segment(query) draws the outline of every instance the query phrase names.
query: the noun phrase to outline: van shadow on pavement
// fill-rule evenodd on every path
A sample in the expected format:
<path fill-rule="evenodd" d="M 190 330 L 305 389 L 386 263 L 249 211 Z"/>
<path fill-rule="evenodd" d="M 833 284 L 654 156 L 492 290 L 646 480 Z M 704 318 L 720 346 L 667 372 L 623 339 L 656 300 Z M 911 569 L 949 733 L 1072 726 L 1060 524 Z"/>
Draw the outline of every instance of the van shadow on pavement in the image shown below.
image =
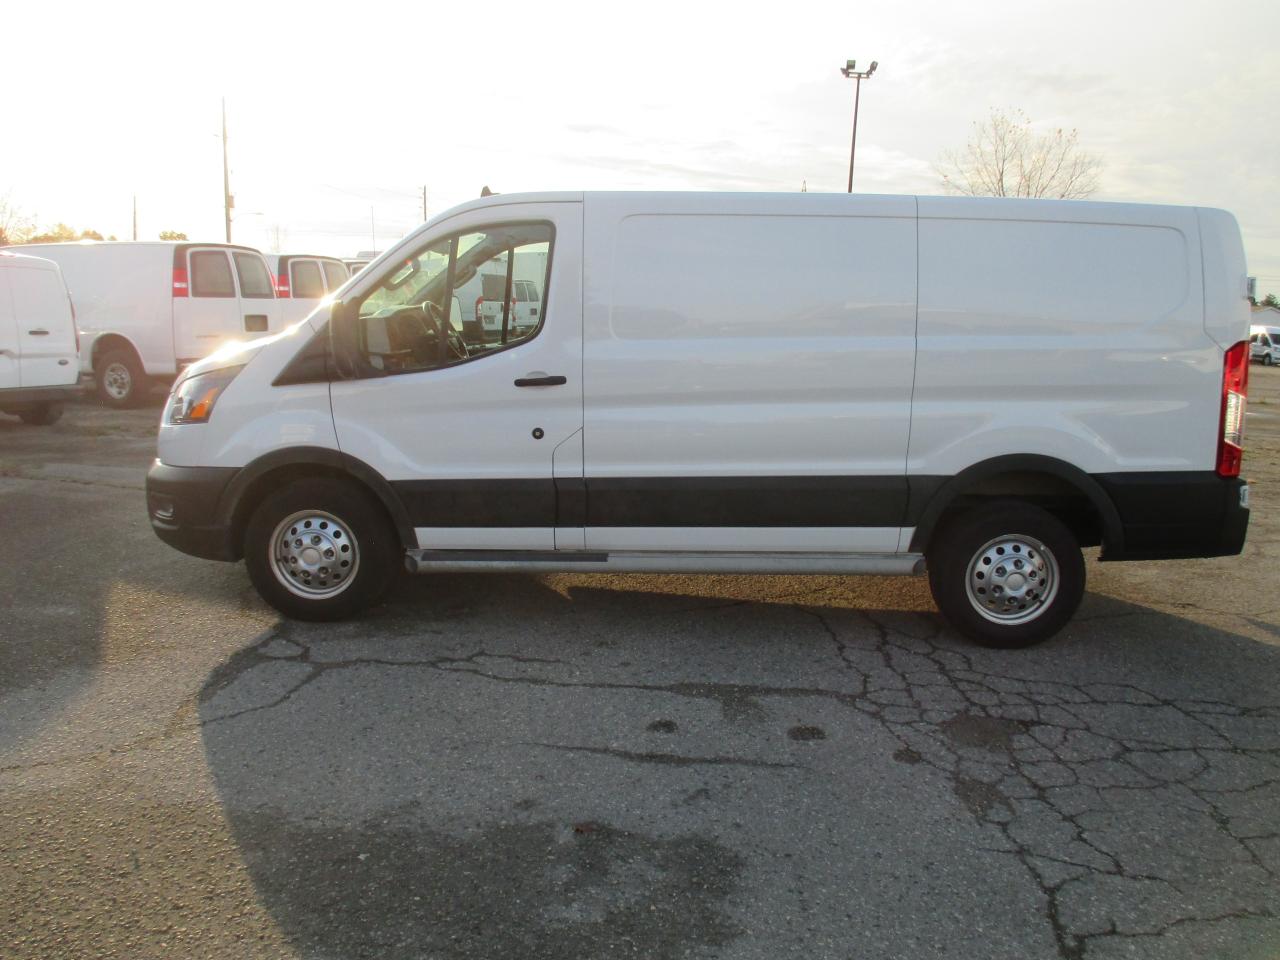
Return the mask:
<path fill-rule="evenodd" d="M 212 672 L 198 706 L 206 753 L 225 812 L 262 901 L 303 955 L 358 957 L 848 956 L 1270 956 L 1279 946 L 1280 650 L 1128 603 L 1090 595 L 1077 623 L 1045 647 L 1007 654 L 965 646 L 928 613 L 847 608 L 831 597 L 779 595 L 767 602 L 673 592 L 662 578 L 618 578 L 611 589 L 573 578 L 438 576 L 359 622 L 329 626 L 282 623 Z"/>

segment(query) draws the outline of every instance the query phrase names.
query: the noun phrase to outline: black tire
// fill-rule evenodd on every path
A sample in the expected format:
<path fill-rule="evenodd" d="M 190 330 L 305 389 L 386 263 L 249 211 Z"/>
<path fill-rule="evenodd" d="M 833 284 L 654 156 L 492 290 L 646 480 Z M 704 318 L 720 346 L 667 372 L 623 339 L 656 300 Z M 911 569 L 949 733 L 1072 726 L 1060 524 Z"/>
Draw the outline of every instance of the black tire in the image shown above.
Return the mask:
<path fill-rule="evenodd" d="M 372 496 L 353 482 L 323 478 L 296 480 L 266 497 L 252 514 L 245 529 L 244 554 L 250 579 L 264 600 L 285 616 L 296 620 L 329 622 L 345 619 L 377 602 L 403 570 L 404 547 L 383 508 Z M 292 589 L 285 585 L 283 572 L 277 574 L 274 535 L 278 526 L 293 516 L 298 524 L 285 530 L 298 547 L 292 564 L 282 564 L 297 572 L 291 576 Z M 338 566 L 347 555 L 356 560 L 344 583 Z M 297 516 L 309 512 L 318 515 L 307 520 Z M 318 541 L 318 547 L 303 541 L 303 536 Z M 344 545 L 352 548 L 353 554 L 343 552 Z"/>
<path fill-rule="evenodd" d="M 136 407 L 143 401 L 150 387 L 150 382 L 133 350 L 118 349 L 105 352 L 93 366 L 97 395 L 104 405 L 119 409 Z"/>
<path fill-rule="evenodd" d="M 1062 522 L 1043 509 L 1019 501 L 1005 500 L 982 505 L 959 515 L 935 533 L 926 555 L 932 595 L 944 616 L 961 634 L 981 646 L 1005 649 L 1028 647 L 1051 638 L 1071 619 L 1083 596 L 1086 578 L 1083 558 L 1076 538 Z M 1046 603 L 1040 587 L 1055 580 Z M 1007 575 L 1010 586 L 1004 588 L 995 582 Z M 973 569 L 973 600 L 970 595 L 970 565 Z M 975 604 L 981 602 L 988 614 L 983 615 Z M 1007 566 L 1001 558 L 1007 555 L 1011 561 Z M 1007 537 L 1005 544 L 992 543 Z"/>
<path fill-rule="evenodd" d="M 1274 362 L 1269 352 L 1263 355 L 1262 362 L 1264 366 L 1268 366 L 1273 365 L 1273 361 Z"/>
<path fill-rule="evenodd" d="M 29 425 L 40 426 L 47 426 L 57 422 L 62 416 L 64 409 L 63 404 L 58 402 L 50 402 L 35 406 L 19 412 L 18 415 L 23 422 Z"/>

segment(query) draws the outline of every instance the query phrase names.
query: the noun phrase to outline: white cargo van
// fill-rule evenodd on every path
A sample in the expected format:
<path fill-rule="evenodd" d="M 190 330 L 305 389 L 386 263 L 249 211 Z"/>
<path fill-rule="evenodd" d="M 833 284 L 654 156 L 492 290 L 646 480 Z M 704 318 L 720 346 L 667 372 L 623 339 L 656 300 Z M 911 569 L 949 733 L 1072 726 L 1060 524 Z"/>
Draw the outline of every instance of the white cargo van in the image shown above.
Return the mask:
<path fill-rule="evenodd" d="M 1232 215 L 1214 209 L 1083 202 L 802 194 L 567 193 L 496 196 L 458 206 L 411 233 L 298 330 L 216 355 L 189 369 L 170 395 L 148 484 L 149 519 L 161 539 L 195 556 L 244 560 L 261 595 L 289 617 L 324 620 L 350 615 L 379 596 L 402 564 L 414 571 L 676 571 L 928 575 L 939 608 L 963 633 L 984 644 L 1013 648 L 1045 639 L 1069 620 L 1085 589 L 1082 547 L 1100 545 L 1103 561 L 1230 555 L 1241 551 L 1250 514 L 1241 466 L 1250 320 L 1241 237 Z M 535 327 L 496 344 L 443 317 L 451 296 L 502 257 L 541 255 L 543 310 Z"/>
<path fill-rule="evenodd" d="M 1280 327 L 1271 327 L 1259 325 L 1255 325 L 1250 327 L 1250 342 L 1251 358 L 1267 366 L 1280 364 Z"/>
<path fill-rule="evenodd" d="M 180 369 L 230 342 L 276 332 L 282 328 L 279 308 L 265 260 L 256 249 L 225 244 L 178 242 L 109 242 L 85 241 L 11 248 L 58 262 L 76 307 L 82 341 L 80 360 L 82 371 L 94 377 L 100 398 L 110 406 L 134 406 L 146 394 L 150 379 L 171 380 Z"/>
<path fill-rule="evenodd" d="M 47 259 L 0 250 L 0 412 L 18 415 L 27 424 L 50 425 L 62 416 L 63 402 L 75 394 L 79 375 L 77 355 L 78 347 L 74 310 L 57 264 Z"/>
<path fill-rule="evenodd" d="M 280 301 L 282 320 L 286 326 L 301 320 L 315 308 L 325 296 L 332 294 L 348 280 L 350 275 L 345 263 L 337 258 L 313 255 L 285 254 L 266 254 L 265 256 L 275 282 L 277 297 Z"/>

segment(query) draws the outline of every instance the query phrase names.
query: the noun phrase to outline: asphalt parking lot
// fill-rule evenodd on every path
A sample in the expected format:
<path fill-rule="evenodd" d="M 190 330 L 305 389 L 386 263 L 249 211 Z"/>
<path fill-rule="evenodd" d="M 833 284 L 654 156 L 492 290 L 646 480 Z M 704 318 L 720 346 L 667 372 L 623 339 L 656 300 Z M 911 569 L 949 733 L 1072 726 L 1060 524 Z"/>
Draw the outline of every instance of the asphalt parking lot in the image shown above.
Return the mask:
<path fill-rule="evenodd" d="M 166 548 L 149 531 L 142 494 L 160 402 L 123 415 L 81 402 L 51 429 L 0 416 L 0 957 L 615 958 L 1277 958 L 1280 941 L 1280 371 L 1253 367 L 1246 464 L 1254 510 L 1244 557 L 1143 564 L 1089 564 L 1090 589 L 1076 622 L 1044 647 L 1005 653 L 970 648 L 940 622 L 922 580 L 671 576 L 407 576 L 385 604 L 361 620 L 333 626 L 284 623 L 252 591 L 242 567 L 195 560 Z"/>

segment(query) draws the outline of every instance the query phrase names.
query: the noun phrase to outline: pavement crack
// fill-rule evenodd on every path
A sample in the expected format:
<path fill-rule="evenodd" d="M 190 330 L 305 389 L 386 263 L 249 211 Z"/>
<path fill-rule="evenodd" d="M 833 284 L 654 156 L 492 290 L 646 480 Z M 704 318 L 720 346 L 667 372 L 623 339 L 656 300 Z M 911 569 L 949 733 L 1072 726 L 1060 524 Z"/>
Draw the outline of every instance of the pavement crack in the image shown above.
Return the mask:
<path fill-rule="evenodd" d="M 610 748 L 554 744 L 534 741 L 522 745 L 572 753 L 581 753 L 604 756 L 631 762 L 681 767 L 694 766 L 729 766 L 770 769 L 795 769 L 799 765 L 791 763 L 767 761 L 731 756 L 712 756 L 700 757 L 658 752 L 641 752 Z"/>

